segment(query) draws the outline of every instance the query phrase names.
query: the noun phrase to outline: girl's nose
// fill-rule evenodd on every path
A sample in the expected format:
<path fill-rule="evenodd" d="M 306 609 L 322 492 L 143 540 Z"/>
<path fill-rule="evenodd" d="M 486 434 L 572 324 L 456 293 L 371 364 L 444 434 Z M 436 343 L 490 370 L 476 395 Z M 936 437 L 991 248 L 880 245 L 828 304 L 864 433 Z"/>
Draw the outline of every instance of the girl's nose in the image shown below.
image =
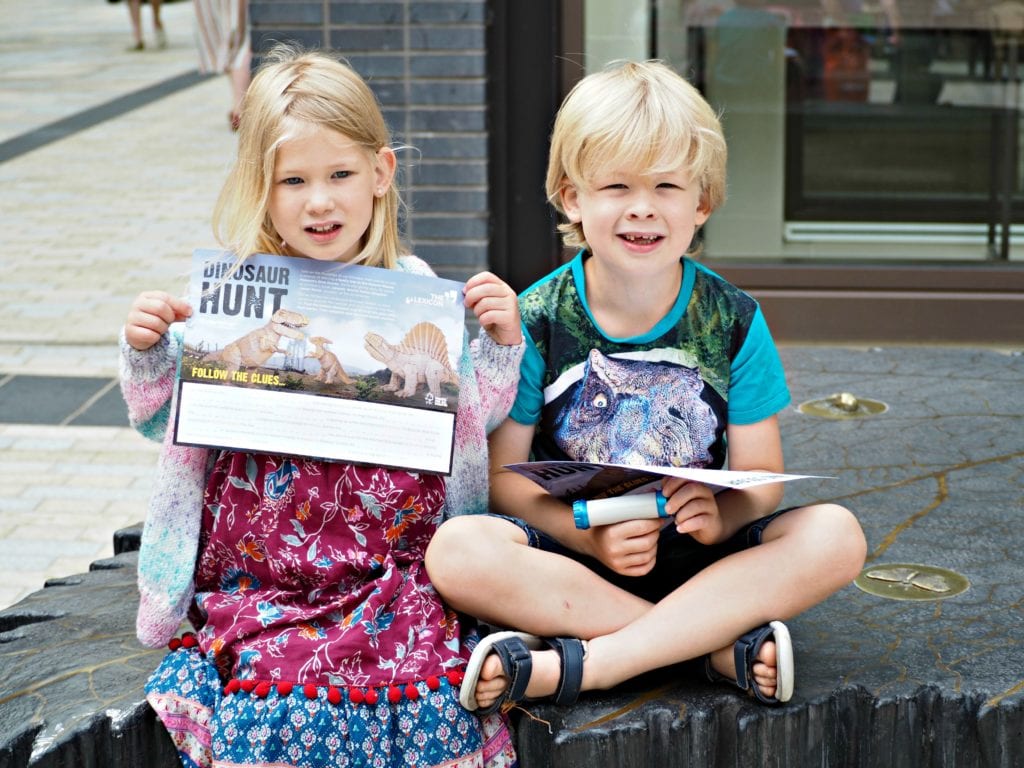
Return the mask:
<path fill-rule="evenodd" d="M 333 209 L 333 199 L 325 188 L 315 184 L 310 190 L 309 196 L 307 200 L 307 206 L 310 211 L 319 213 Z"/>

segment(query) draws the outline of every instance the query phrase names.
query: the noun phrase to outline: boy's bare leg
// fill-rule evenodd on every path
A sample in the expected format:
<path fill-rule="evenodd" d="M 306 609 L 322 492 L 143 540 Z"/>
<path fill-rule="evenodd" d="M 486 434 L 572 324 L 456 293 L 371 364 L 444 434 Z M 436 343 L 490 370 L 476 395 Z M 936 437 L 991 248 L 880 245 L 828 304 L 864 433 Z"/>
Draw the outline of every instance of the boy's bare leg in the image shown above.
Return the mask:
<path fill-rule="evenodd" d="M 507 521 L 479 518 L 467 523 L 501 523 L 514 529 L 513 536 L 504 528 L 460 533 L 459 540 L 468 544 L 445 556 L 448 565 L 459 561 L 459 568 L 432 569 L 430 550 L 427 567 L 440 591 L 453 606 L 483 619 L 540 635 L 568 635 L 591 640 L 583 680 L 583 689 L 605 689 L 649 670 L 712 653 L 712 662 L 718 672 L 735 679 L 731 650 L 734 640 L 746 631 L 774 619 L 788 619 L 817 604 L 855 577 L 863 562 L 865 545 L 858 523 L 848 511 L 832 504 L 794 510 L 768 524 L 762 544 L 723 559 L 700 573 L 653 607 L 613 586 L 570 559 L 528 548 L 523 532 Z M 526 694 L 530 696 L 550 695 L 557 685 L 559 660 L 552 651 L 534 652 L 534 671 Z M 774 692 L 774 646 L 767 642 L 758 657 L 764 666 L 755 665 L 755 675 L 766 694 Z M 492 657 L 484 667 L 482 678 L 502 690 L 504 683 Z M 455 536 L 437 541 L 445 551 Z M 492 564 L 503 564 L 499 574 Z"/>

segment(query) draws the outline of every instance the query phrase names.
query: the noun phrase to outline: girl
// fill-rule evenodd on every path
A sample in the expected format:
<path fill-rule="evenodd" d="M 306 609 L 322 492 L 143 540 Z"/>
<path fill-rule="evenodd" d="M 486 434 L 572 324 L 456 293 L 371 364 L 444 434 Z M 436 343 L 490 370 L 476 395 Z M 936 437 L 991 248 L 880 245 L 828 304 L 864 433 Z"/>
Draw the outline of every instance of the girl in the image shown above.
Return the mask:
<path fill-rule="evenodd" d="M 466 282 L 465 300 L 487 332 L 462 352 L 454 466 L 450 477 L 317 461 L 173 445 L 166 426 L 174 407 L 175 367 L 182 340 L 170 326 L 192 314 L 187 303 L 161 292 L 142 292 L 131 307 L 122 336 L 122 387 L 132 422 L 146 435 L 163 438 L 163 449 L 140 551 L 138 636 L 149 647 L 170 641 L 171 651 L 147 684 L 148 699 L 171 734 L 185 766 L 504 766 L 516 763 L 505 720 L 476 717 L 458 705 L 458 687 L 468 655 L 467 636 L 454 613 L 444 607 L 426 577 L 422 555 L 442 517 L 487 509 L 486 432 L 504 419 L 514 397 L 523 345 L 514 291 L 487 272 Z M 367 85 L 353 71 L 324 54 L 273 50 L 246 93 L 237 159 L 219 198 L 213 221 L 219 240 L 240 255 L 261 252 L 431 274 L 425 263 L 401 251 L 397 225 L 396 157 L 379 107 Z M 172 640 L 186 614 L 198 631 Z M 307 556 L 313 536 L 320 556 L 310 563 Z M 307 538 L 299 548 L 294 534 L 298 522 Z"/>

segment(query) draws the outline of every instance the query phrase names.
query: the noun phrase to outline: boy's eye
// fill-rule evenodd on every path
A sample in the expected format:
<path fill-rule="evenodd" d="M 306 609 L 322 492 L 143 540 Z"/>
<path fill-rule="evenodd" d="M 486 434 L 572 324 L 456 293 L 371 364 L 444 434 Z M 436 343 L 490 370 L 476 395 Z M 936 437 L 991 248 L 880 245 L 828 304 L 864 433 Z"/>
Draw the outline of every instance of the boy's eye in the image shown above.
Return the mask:
<path fill-rule="evenodd" d="M 658 188 L 675 189 L 680 189 L 679 185 L 671 182 L 663 182 L 658 184 Z"/>

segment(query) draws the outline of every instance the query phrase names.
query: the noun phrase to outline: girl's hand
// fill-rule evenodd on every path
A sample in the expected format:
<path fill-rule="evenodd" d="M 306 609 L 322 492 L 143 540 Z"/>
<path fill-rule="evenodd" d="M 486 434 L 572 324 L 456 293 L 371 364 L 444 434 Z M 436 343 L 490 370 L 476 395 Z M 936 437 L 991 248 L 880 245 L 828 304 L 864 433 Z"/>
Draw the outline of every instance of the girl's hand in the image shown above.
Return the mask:
<path fill-rule="evenodd" d="M 125 339 L 130 346 L 139 351 L 144 351 L 156 344 L 172 323 L 186 319 L 193 313 L 188 302 L 161 291 L 146 291 L 138 295 L 131 305 L 125 325 Z"/>
<path fill-rule="evenodd" d="M 657 547 L 663 520 L 659 519 L 640 519 L 605 525 L 595 526 L 587 531 L 590 539 L 589 554 L 617 573 L 628 576 L 641 576 L 649 572 L 654 566 L 656 561 Z"/>
<path fill-rule="evenodd" d="M 490 272 L 482 272 L 470 278 L 464 286 L 465 305 L 474 312 L 481 325 L 498 345 L 517 345 L 522 342 L 521 321 L 515 292 L 502 280 Z"/>
<path fill-rule="evenodd" d="M 663 482 L 662 493 L 667 498 L 666 511 L 674 517 L 676 529 L 679 533 L 688 533 L 698 542 L 705 545 L 720 542 L 724 528 L 716 498 L 711 488 L 701 483 L 670 477 Z"/>

